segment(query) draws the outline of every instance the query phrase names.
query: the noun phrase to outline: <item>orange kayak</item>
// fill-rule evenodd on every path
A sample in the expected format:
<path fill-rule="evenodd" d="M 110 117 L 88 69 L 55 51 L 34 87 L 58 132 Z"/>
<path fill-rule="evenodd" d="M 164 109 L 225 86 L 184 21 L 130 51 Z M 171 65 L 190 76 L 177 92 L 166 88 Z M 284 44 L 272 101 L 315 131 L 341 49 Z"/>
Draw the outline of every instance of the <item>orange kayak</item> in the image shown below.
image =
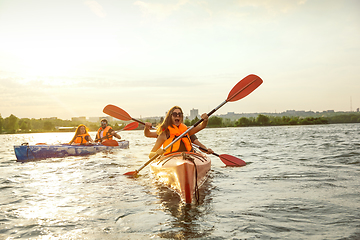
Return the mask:
<path fill-rule="evenodd" d="M 150 166 L 152 171 L 159 182 L 178 193 L 182 201 L 186 203 L 192 203 L 194 196 L 198 193 L 197 191 L 206 180 L 211 167 L 211 159 L 202 153 L 182 152 L 178 152 L 163 156 L 153 162 Z"/>

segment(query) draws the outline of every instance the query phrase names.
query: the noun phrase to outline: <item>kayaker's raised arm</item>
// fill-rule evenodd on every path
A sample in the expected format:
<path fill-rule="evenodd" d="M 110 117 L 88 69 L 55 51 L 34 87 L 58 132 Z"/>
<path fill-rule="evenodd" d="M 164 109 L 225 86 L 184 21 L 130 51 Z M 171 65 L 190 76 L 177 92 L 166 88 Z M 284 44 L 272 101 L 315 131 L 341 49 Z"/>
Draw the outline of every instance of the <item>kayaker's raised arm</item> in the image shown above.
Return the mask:
<path fill-rule="evenodd" d="M 209 154 L 213 154 L 215 152 L 210 148 L 208 148 L 203 144 L 196 138 L 194 141 L 192 141 L 194 144 L 200 147 L 201 147 L 200 150 L 205 153 Z M 194 136 L 196 135 L 191 135 Z"/>
<path fill-rule="evenodd" d="M 154 146 L 151 151 L 149 155 L 149 158 L 152 158 L 161 147 L 167 139 L 166 140 L 166 135 L 164 131 L 163 133 L 158 136 Z"/>
<path fill-rule="evenodd" d="M 111 135 L 119 139 L 121 139 L 121 136 L 116 132 L 112 129 L 111 128 L 112 131 L 110 133 Z"/>
<path fill-rule="evenodd" d="M 206 128 L 206 125 L 207 127 L 209 117 L 208 117 L 207 113 L 203 113 L 201 116 L 202 119 L 204 119 L 201 124 L 198 125 L 191 130 L 189 131 L 189 135 L 191 135 L 195 134 L 205 128 Z"/>
<path fill-rule="evenodd" d="M 157 138 L 158 136 L 159 135 L 155 132 L 151 132 L 150 130 L 152 127 L 152 123 L 148 122 L 145 122 L 144 135 L 145 136 L 151 138 Z"/>

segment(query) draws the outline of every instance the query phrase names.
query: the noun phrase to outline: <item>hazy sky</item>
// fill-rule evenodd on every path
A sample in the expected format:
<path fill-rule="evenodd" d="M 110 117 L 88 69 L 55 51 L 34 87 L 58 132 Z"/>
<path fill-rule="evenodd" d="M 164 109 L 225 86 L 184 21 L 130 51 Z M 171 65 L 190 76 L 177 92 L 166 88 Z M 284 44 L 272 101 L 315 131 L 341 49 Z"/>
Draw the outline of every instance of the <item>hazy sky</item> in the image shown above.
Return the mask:
<path fill-rule="evenodd" d="M 192 108 L 199 108 L 199 113 L 208 112 L 223 102 L 234 85 L 248 74 L 257 74 L 265 82 L 245 99 L 226 104 L 214 114 L 228 113 L 279 112 L 290 110 L 321 111 L 325 110 L 350 111 L 360 107 L 360 1 L 356 0 L 168 0 L 137 1 L 123 0 L 100 0 L 92 1 L 70 0 L 53 1 L 43 0 L 0 0 L 0 115 L 7 118 L 11 113 L 20 118 L 57 117 L 63 119 L 79 116 L 103 116 L 102 110 L 108 104 L 114 104 L 124 109 L 134 118 L 163 115 L 171 106 L 180 105 L 187 115 Z"/>

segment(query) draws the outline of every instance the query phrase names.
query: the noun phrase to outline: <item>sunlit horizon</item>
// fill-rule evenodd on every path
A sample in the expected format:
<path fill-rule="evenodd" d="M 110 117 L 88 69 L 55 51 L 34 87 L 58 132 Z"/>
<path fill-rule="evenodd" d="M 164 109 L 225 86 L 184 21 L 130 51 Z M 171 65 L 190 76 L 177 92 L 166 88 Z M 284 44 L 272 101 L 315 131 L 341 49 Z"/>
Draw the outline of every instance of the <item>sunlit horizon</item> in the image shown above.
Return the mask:
<path fill-rule="evenodd" d="M 265 83 L 243 100 L 223 106 L 216 114 L 239 113 L 284 112 L 288 110 L 321 112 L 329 110 L 340 111 L 355 111 L 360 105 L 360 84 L 360 27 L 359 2 L 354 0 L 321 2 L 310 0 L 268 2 L 260 0 L 254 1 L 207 2 L 182 0 L 172 2 L 160 0 L 150 2 L 136 1 L 72 1 L 50 2 L 42 0 L 19 1 L 13 0 L 0 2 L 0 101 L 0 113 L 3 118 L 12 114 L 20 118 L 38 118 L 57 117 L 61 119 L 83 116 L 103 116 L 102 109 L 109 104 L 117 105 L 137 117 L 161 116 L 174 105 L 178 105 L 188 114 L 193 107 L 201 113 L 210 111 L 222 102 L 235 84 L 249 74 L 257 74 Z"/>

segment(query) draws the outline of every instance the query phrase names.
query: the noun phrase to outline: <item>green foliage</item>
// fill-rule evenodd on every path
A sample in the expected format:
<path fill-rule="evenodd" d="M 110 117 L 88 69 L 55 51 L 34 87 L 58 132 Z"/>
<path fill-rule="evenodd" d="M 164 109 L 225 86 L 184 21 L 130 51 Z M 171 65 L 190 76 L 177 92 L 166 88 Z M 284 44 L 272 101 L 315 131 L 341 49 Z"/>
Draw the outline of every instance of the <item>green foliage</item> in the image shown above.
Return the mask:
<path fill-rule="evenodd" d="M 314 118 L 314 117 L 301 118 L 297 117 L 289 117 L 285 116 L 281 117 L 266 116 L 266 115 L 259 114 L 257 118 L 256 119 L 252 118 L 247 118 L 243 117 L 239 119 L 235 122 L 235 126 L 241 127 L 256 126 L 269 126 L 290 125 L 304 125 L 321 124 L 325 124 L 329 123 L 328 119 L 323 117 Z"/>
<path fill-rule="evenodd" d="M 34 119 L 24 118 L 18 119 L 16 116 L 12 115 L 4 119 L 0 116 L 0 133 L 24 133 L 33 132 L 31 133 L 40 132 L 46 132 L 61 131 L 65 130 L 59 130 L 58 127 L 69 127 L 76 128 L 78 125 L 83 124 L 87 126 L 90 131 L 97 131 L 100 126 L 100 122 L 81 122 L 77 121 L 65 120 L 54 118 L 38 119 Z M 119 129 L 121 129 L 127 124 L 123 123 L 118 124 L 116 122 L 112 124 Z"/>
<path fill-rule="evenodd" d="M 274 116 L 267 116 L 260 113 L 256 118 L 252 117 L 246 118 L 247 117 L 242 117 L 234 121 L 230 119 L 226 119 L 215 116 L 209 117 L 208 127 L 238 127 L 261 126 L 297 125 L 329 124 L 330 123 L 360 123 L 360 113 L 347 113 L 349 114 L 334 115 L 323 117 Z M 60 131 L 56 127 L 76 127 L 80 124 L 84 124 L 88 127 L 90 131 L 97 131 L 100 126 L 100 122 L 82 122 L 66 120 L 63 120 L 55 118 L 40 119 L 18 118 L 12 114 L 8 117 L 4 119 L 0 113 L 0 133 L 16 133 L 33 132 Z M 129 123 L 127 122 L 115 122 L 110 124 L 114 130 L 120 130 Z M 191 121 L 187 117 L 183 122 L 188 126 L 193 125 L 200 120 L 197 117 Z M 146 121 L 150 122 L 152 121 L 148 120 Z"/>
<path fill-rule="evenodd" d="M 235 122 L 228 118 L 223 118 L 222 121 L 222 126 L 225 127 L 233 127 L 235 126 Z"/>
<path fill-rule="evenodd" d="M 270 118 L 267 116 L 261 114 L 260 113 L 256 119 L 256 123 L 261 126 L 266 126 L 270 125 Z"/>
<path fill-rule="evenodd" d="M 2 132 L 3 128 L 4 120 L 1 115 L 0 113 L 0 135 Z"/>
<path fill-rule="evenodd" d="M 10 116 L 4 119 L 4 128 L 7 133 L 16 133 L 19 128 L 18 123 L 19 119 L 15 116 L 12 113 Z"/>
<path fill-rule="evenodd" d="M 193 125 L 200 120 L 199 119 L 197 116 L 192 120 L 190 121 L 190 125 Z"/>
<path fill-rule="evenodd" d="M 208 126 L 211 127 L 222 127 L 223 121 L 223 119 L 219 117 L 215 116 L 213 116 L 209 118 L 208 122 Z"/>
<path fill-rule="evenodd" d="M 51 121 L 48 121 L 44 122 L 44 129 L 48 131 L 53 131 L 55 127 L 54 124 L 55 123 L 49 122 Z"/>
<path fill-rule="evenodd" d="M 122 124 L 116 123 L 112 126 L 113 130 L 117 131 L 121 129 L 125 126 L 127 125 L 123 123 Z"/>
<path fill-rule="evenodd" d="M 23 118 L 19 120 L 19 131 L 24 132 L 29 132 L 31 128 L 31 120 L 28 118 Z"/>
<path fill-rule="evenodd" d="M 96 123 L 90 122 L 92 123 L 87 123 L 86 126 L 88 127 L 89 131 L 97 131 L 100 127 L 101 126 L 97 123 Z"/>
<path fill-rule="evenodd" d="M 235 126 L 238 127 L 244 127 L 249 126 L 251 125 L 251 121 L 247 118 L 246 117 L 242 117 L 236 121 L 235 122 Z"/>
<path fill-rule="evenodd" d="M 348 114 L 339 115 L 333 116 L 328 118 L 329 123 L 359 123 L 360 121 L 360 114 L 354 113 L 350 113 Z"/>

